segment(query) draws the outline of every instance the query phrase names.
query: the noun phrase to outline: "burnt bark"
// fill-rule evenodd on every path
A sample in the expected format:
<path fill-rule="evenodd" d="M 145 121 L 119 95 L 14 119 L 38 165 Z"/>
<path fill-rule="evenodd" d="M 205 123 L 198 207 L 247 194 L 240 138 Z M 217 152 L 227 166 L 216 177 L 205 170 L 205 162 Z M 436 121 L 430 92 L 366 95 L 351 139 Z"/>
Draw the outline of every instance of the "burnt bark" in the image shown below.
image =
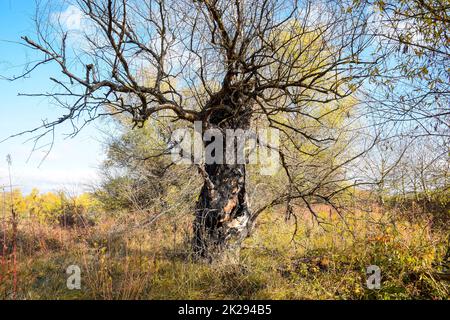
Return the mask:
<path fill-rule="evenodd" d="M 205 170 L 207 175 L 206 179 L 210 180 L 203 185 L 197 205 L 196 210 L 196 216 L 194 224 L 194 250 L 197 255 L 212 260 L 216 259 L 225 254 L 238 252 L 242 242 L 247 236 L 250 230 L 250 212 L 247 203 L 245 171 L 245 165 L 212 164 L 206 166 Z"/>
<path fill-rule="evenodd" d="M 235 157 L 232 163 L 228 162 L 224 154 L 223 163 L 206 163 L 201 170 L 204 179 L 204 183 L 196 207 L 194 226 L 193 248 L 196 255 L 210 260 L 216 260 L 226 256 L 237 256 L 243 240 L 249 235 L 251 228 L 251 214 L 248 206 L 246 188 L 246 164 L 238 160 L 238 153 L 243 150 L 238 150 L 238 142 L 229 133 L 239 129 L 246 130 L 250 128 L 250 120 L 249 107 L 244 105 L 235 105 L 233 97 L 229 100 L 222 97 L 220 103 L 226 107 L 219 107 L 213 112 L 208 115 L 207 120 L 204 124 L 204 128 L 219 130 L 223 137 L 223 150 L 225 154 L 227 140 L 232 139 Z M 204 143 L 205 147 L 214 142 Z"/>

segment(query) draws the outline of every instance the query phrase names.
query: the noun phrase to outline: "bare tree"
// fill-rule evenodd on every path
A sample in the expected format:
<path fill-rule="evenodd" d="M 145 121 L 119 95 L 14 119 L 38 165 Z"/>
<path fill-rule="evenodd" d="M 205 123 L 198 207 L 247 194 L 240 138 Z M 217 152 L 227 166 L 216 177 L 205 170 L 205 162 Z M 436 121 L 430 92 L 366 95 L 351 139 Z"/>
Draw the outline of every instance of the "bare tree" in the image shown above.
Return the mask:
<path fill-rule="evenodd" d="M 36 37 L 22 37 L 28 47 L 42 54 L 40 61 L 29 66 L 22 76 L 27 76 L 40 65 L 51 64 L 58 66 L 62 74 L 51 78 L 58 88 L 53 92 L 37 95 L 49 97 L 68 111 L 65 115 L 29 132 L 41 132 L 38 137 L 54 130 L 55 126 L 64 122 L 72 122 L 75 134 L 86 124 L 102 116 L 128 114 L 135 126 L 142 126 L 148 119 L 162 116 L 189 124 L 200 120 L 204 129 L 218 129 L 227 138 L 227 129 L 248 129 L 257 121 L 269 127 L 279 129 L 287 137 L 291 147 L 303 152 L 301 144 L 313 144 L 317 155 L 339 137 L 340 132 L 329 130 L 310 130 L 303 122 L 312 119 L 317 126 L 322 124 L 322 116 L 317 115 L 317 109 L 329 105 L 329 115 L 344 108 L 341 102 L 353 95 L 373 71 L 381 56 L 367 54 L 374 37 L 366 28 L 371 14 L 364 5 L 348 10 L 353 1 L 246 0 L 242 1 L 204 0 L 77 0 L 72 3 L 83 19 L 83 29 L 72 35 L 61 20 L 55 19 L 51 6 L 43 4 L 36 16 Z M 198 167 L 205 181 L 196 208 L 194 227 L 194 248 L 199 256 L 212 257 L 226 249 L 237 248 L 250 231 L 252 224 L 262 209 L 251 212 L 247 202 L 246 179 L 246 165 L 237 163 L 227 164 L 213 163 Z M 278 149 L 289 185 L 269 205 L 300 199 L 313 211 L 308 199 L 318 197 L 323 201 L 331 201 L 339 188 L 348 188 L 337 182 L 347 178 L 331 175 L 357 157 L 358 153 L 320 172 L 320 182 L 303 189 L 298 185 L 287 155 Z M 346 153 L 344 147 L 338 153 Z"/>
<path fill-rule="evenodd" d="M 449 14 L 450 4 L 449 0 L 435 0 L 431 1 L 415 0 L 406 1 L 400 0 L 367 0 L 360 2 L 367 6 L 372 7 L 377 13 L 373 20 L 373 33 L 377 35 L 377 43 L 376 50 L 385 52 L 384 68 L 374 70 L 374 86 L 366 90 L 370 91 L 365 100 L 380 116 L 380 122 L 390 121 L 394 122 L 398 130 L 411 136 L 443 136 L 448 138 L 450 134 L 449 112 L 450 86 L 450 71 L 448 67 L 448 62 L 450 58 L 450 36 L 449 32 L 450 24 Z"/>

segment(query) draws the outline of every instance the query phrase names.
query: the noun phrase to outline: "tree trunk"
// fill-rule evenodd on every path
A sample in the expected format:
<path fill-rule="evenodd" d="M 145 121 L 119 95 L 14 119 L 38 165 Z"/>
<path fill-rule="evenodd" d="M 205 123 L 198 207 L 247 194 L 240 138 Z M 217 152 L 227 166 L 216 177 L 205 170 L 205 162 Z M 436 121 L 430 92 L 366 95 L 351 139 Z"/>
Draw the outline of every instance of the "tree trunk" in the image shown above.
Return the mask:
<path fill-rule="evenodd" d="M 238 254 L 242 242 L 248 235 L 251 227 L 250 222 L 250 213 L 247 204 L 247 198 L 245 186 L 245 165 L 210 164 L 205 166 L 205 180 L 196 208 L 196 216 L 194 224 L 194 250 L 197 255 L 211 260 L 215 260 L 227 256 L 234 256 Z"/>
<path fill-rule="evenodd" d="M 237 161 L 237 143 L 233 142 L 234 153 L 236 157 L 234 163 L 227 163 L 224 155 L 224 163 L 206 163 L 202 172 L 205 181 L 196 205 L 196 215 L 194 223 L 194 230 L 193 249 L 197 256 L 205 258 L 211 261 L 229 257 L 237 257 L 242 242 L 249 234 L 251 227 L 251 217 L 247 203 L 246 184 L 246 167 L 245 163 Z M 239 129 L 246 130 L 250 127 L 250 121 L 245 107 L 238 108 L 234 105 L 234 110 L 243 110 L 238 114 L 232 114 L 222 110 L 211 114 L 204 125 L 207 129 L 216 128 L 223 134 L 223 150 L 225 155 L 227 139 L 234 138 L 227 136 L 227 129 L 235 130 Z M 227 105 L 233 105 L 230 99 Z M 210 143 L 205 143 L 205 148 Z"/>

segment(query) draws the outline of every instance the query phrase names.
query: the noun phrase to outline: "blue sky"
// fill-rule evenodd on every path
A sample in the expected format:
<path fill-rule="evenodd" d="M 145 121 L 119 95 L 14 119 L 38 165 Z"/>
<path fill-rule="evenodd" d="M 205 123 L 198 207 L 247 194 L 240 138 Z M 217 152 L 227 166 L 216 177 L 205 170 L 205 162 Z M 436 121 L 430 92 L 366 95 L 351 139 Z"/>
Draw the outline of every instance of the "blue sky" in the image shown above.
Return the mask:
<path fill-rule="evenodd" d="M 33 141 L 26 142 L 31 136 L 22 136 L 0 143 L 0 186 L 7 184 L 7 171 L 6 155 L 11 153 L 12 161 L 13 184 L 18 186 L 25 192 L 29 192 L 34 186 L 43 191 L 55 190 L 63 188 L 73 192 L 79 192 L 85 189 L 84 185 L 95 182 L 98 178 L 98 168 L 104 156 L 102 142 L 105 137 L 100 131 L 101 124 L 97 123 L 86 128 L 77 136 L 72 139 L 68 139 L 63 135 L 71 132 L 70 126 L 62 126 L 57 129 L 55 143 L 48 157 L 42 162 L 48 147 L 33 152 Z M 19 97 L 17 93 L 41 93 L 51 89 L 52 85 L 48 78 L 52 74 L 60 74 L 54 66 L 43 66 L 29 78 L 11 82 L 0 80 L 0 141 L 11 135 L 34 128 L 40 124 L 43 119 L 54 119 L 61 115 L 62 111 L 42 98 Z M 33 54 L 27 48 L 11 42 L 18 41 L 23 35 L 33 36 L 33 26 L 34 0 L 0 0 L 0 75 L 18 75 L 23 68 L 24 63 L 33 58 Z M 45 140 L 41 141 L 41 146 L 52 140 L 50 136 Z"/>

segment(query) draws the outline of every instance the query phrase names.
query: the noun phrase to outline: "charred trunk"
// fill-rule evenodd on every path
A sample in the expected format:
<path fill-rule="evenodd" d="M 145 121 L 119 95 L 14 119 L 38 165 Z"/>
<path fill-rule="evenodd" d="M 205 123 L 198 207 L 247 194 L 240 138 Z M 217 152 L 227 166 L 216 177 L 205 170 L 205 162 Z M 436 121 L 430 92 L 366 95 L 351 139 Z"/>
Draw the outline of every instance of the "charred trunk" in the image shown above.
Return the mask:
<path fill-rule="evenodd" d="M 234 254 L 238 252 L 242 241 L 247 237 L 250 227 L 250 213 L 247 204 L 245 184 L 245 165 L 212 164 L 214 165 L 206 165 L 206 179 L 211 180 L 204 183 L 197 205 L 196 211 L 196 217 L 194 225 L 194 250 L 197 255 L 210 259 L 215 259 L 225 254 L 230 253 Z"/>
<path fill-rule="evenodd" d="M 241 109 L 239 113 L 231 113 L 224 108 L 210 115 L 205 125 L 206 129 L 212 128 L 221 132 L 223 136 L 223 150 L 226 154 L 226 141 L 232 138 L 233 154 L 237 156 L 232 164 L 224 158 L 223 163 L 206 163 L 202 171 L 204 182 L 196 207 L 196 215 L 194 225 L 194 234 L 193 245 L 196 255 L 210 260 L 216 260 L 225 256 L 231 256 L 236 257 L 243 241 L 249 234 L 251 227 L 251 215 L 247 204 L 246 181 L 246 164 L 238 161 L 238 153 L 243 150 L 238 150 L 237 143 L 234 139 L 236 130 L 247 130 L 250 126 L 250 121 L 245 107 L 235 108 L 231 110 Z M 210 143 L 205 142 L 206 149 Z M 232 133 L 232 137 L 228 136 Z"/>

